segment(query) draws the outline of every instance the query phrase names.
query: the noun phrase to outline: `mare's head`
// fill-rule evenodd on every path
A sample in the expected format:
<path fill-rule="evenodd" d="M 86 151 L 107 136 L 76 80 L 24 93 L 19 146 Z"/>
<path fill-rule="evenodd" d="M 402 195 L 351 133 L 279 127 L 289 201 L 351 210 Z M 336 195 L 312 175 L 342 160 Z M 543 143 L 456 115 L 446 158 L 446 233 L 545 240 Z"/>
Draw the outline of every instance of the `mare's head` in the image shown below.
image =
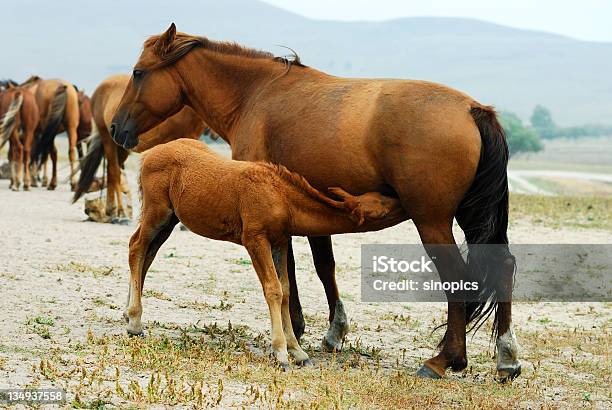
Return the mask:
<path fill-rule="evenodd" d="M 143 51 L 134 67 L 132 75 L 113 119 L 110 131 L 113 139 L 117 144 L 127 149 L 132 149 L 138 145 L 138 136 L 156 126 L 166 119 L 180 111 L 184 105 L 183 96 L 179 75 L 172 65 L 196 46 L 200 45 L 200 39 L 176 32 L 174 22 L 167 31 L 160 35 L 149 38 L 144 44 Z"/>

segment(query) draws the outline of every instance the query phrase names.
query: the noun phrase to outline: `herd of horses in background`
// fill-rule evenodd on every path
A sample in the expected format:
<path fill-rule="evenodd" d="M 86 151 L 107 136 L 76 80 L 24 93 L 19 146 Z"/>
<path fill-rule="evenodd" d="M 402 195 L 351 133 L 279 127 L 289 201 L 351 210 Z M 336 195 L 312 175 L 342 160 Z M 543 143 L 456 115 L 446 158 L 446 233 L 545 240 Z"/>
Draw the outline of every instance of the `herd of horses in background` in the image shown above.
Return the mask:
<path fill-rule="evenodd" d="M 52 191 L 57 187 L 57 161 L 58 155 L 54 140 L 56 135 L 66 132 L 68 137 L 71 188 L 74 192 L 74 203 L 87 192 L 107 187 L 106 215 L 113 219 L 126 217 L 121 193 L 127 190 L 127 184 L 122 179 L 122 169 L 130 152 L 114 143 L 108 131 L 112 117 L 129 80 L 129 75 L 113 75 L 101 82 L 90 98 L 75 85 L 65 80 L 54 79 L 46 80 L 33 75 L 20 85 L 11 79 L 0 82 L 0 148 L 9 143 L 8 158 L 11 174 L 9 187 L 15 191 L 40 185 Z M 197 139 L 206 134 L 217 138 L 192 109 L 186 108 L 148 133 L 147 138 L 150 144 L 133 151 L 141 152 L 153 146 L 179 138 Z M 103 159 L 107 159 L 103 180 L 96 179 L 96 173 Z M 47 174 L 47 164 L 50 157 L 52 165 L 51 180 Z M 77 155 L 80 163 L 76 163 Z"/>
<path fill-rule="evenodd" d="M 335 279 L 335 265 L 330 234 L 380 229 L 411 218 L 443 281 L 478 278 L 481 289 L 480 299 L 467 301 L 448 292 L 447 330 L 440 343 L 440 352 L 423 364 L 417 373 L 420 377 L 441 378 L 449 368 L 457 372 L 467 367 L 466 334 L 492 315 L 497 352 L 497 373 L 500 380 L 511 380 L 521 373 L 517 342 L 511 324 L 511 298 L 516 263 L 508 248 L 508 144 L 493 109 L 452 88 L 425 81 L 336 78 L 303 64 L 298 57 L 275 57 L 270 53 L 177 32 L 173 23 L 165 33 L 149 38 L 131 76 L 117 75 L 104 80 L 89 99 L 70 82 L 32 77 L 22 84 L 4 82 L 0 102 L 0 142 L 10 141 L 11 189 L 34 186 L 50 155 L 54 165 L 49 190 L 57 187 L 55 135 L 65 130 L 68 134 L 71 184 L 75 201 L 93 186 L 98 165 L 106 158 L 107 214 L 119 217 L 126 215 L 122 201 L 122 167 L 130 151 L 151 151 L 145 158 L 140 180 L 144 197 L 142 222 L 130 243 L 130 293 L 125 315 L 130 333 L 140 333 L 141 295 L 148 266 L 181 217 L 200 235 L 243 244 L 251 256 L 270 309 L 274 350 L 279 363 L 285 366 L 287 347 L 297 361 L 308 361 L 297 344 L 305 328 L 298 292 L 291 235 L 308 235 L 316 271 L 324 287 L 329 309 L 329 329 L 323 339 L 323 348 L 339 351 L 349 327 Z M 200 142 L 175 139 L 198 139 L 207 126 L 231 146 L 233 162 L 213 156 Z M 455 242 L 452 227 L 454 218 L 464 232 L 469 251 L 465 262 Z M 483 257 L 472 244 L 502 244 L 498 255 Z M 288 192 L 294 188 L 319 198 L 316 206 Z M 287 219 L 287 209 L 297 209 L 308 223 Z M 85 140 L 89 148 L 77 165 L 78 145 Z M 327 214 L 333 207 L 348 213 L 334 220 Z M 273 163 L 276 167 L 252 168 L 251 162 Z M 268 180 L 270 192 L 260 186 Z M 355 222 L 354 215 L 367 215 Z M 316 208 L 323 202 L 329 209 Z"/>

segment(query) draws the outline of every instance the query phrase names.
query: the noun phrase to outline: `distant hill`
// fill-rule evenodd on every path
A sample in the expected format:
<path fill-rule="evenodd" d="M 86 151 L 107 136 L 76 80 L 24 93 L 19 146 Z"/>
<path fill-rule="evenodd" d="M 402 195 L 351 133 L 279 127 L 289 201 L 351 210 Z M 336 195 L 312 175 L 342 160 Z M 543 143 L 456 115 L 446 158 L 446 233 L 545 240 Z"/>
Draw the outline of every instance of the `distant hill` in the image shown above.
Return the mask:
<path fill-rule="evenodd" d="M 2 5 L 0 77 L 21 80 L 34 73 L 47 77 L 64 77 L 91 91 L 107 75 L 119 72 L 129 73 L 147 36 L 163 31 L 172 21 L 176 22 L 179 30 L 216 39 L 231 40 L 284 55 L 287 51 L 274 45 L 281 44 L 297 50 L 304 63 L 336 75 L 425 79 L 444 83 L 462 90 L 480 100 L 517 113 L 527 119 L 536 103 L 550 107 L 555 121 L 562 125 L 589 123 L 612 124 L 612 43 L 593 43 L 542 32 L 521 30 L 475 20 L 459 18 L 405 18 L 382 22 L 345 22 L 312 20 L 255 0 L 189 1 L 136 0 L 132 1 L 107 0 L 103 2 L 13 0 Z"/>

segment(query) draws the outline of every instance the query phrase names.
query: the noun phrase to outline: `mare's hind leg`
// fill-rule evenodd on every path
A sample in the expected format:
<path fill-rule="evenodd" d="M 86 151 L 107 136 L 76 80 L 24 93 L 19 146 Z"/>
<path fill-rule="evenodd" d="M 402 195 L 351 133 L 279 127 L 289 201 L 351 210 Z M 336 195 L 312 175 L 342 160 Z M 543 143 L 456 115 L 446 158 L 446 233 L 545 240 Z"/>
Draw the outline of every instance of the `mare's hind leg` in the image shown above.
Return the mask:
<path fill-rule="evenodd" d="M 291 320 L 289 308 L 290 284 L 289 286 L 287 267 L 288 243 L 272 249 L 272 255 L 275 268 L 278 276 L 281 282 L 282 290 L 282 315 L 283 329 L 287 343 L 287 348 L 288 352 L 293 358 L 297 364 L 304 365 L 312 364 L 307 353 L 304 352 L 295 336 Z"/>
<path fill-rule="evenodd" d="M 444 376 L 446 369 L 450 367 L 454 371 L 461 371 L 467 366 L 466 343 L 466 303 L 449 292 L 445 292 L 448 300 L 447 330 L 441 351 L 434 357 L 426 361 L 422 367 L 418 370 L 417 375 L 421 377 L 440 378 Z M 425 248 L 436 267 L 443 282 L 456 282 L 467 277 L 467 268 L 456 245 L 452 231 L 452 219 L 448 221 L 435 223 L 423 223 L 415 222 Z M 453 245 L 451 246 L 434 246 L 436 245 Z"/>
<path fill-rule="evenodd" d="M 18 191 L 21 183 L 21 175 L 23 156 L 23 146 L 20 141 L 16 130 L 15 129 L 10 137 L 10 144 L 9 148 L 10 156 L 11 182 L 10 186 L 13 191 Z"/>
<path fill-rule="evenodd" d="M 169 207 L 162 204 L 155 204 L 156 209 L 143 209 L 143 218 L 139 226 L 130 239 L 129 254 L 130 278 L 128 296 L 128 303 L 124 316 L 127 322 L 127 332 L 131 335 L 143 335 L 143 329 L 141 320 L 142 312 L 142 304 L 141 300 L 146 274 L 160 247 L 169 237 L 174 227 L 178 223 L 178 219 Z"/>
<path fill-rule="evenodd" d="M 41 187 L 47 187 L 49 182 L 48 177 L 48 156 L 44 161 L 39 167 L 36 174 L 40 174 L 40 169 L 42 166 L 42 172 Z"/>
<path fill-rule="evenodd" d="M 329 320 L 330 326 L 322 341 L 322 348 L 329 352 L 341 350 L 344 338 L 349 330 L 349 323 L 341 300 L 340 299 L 335 277 L 335 263 L 332 245 L 331 236 L 324 236 L 320 237 L 308 237 L 317 274 L 323 285 L 327 299 L 329 311 Z"/>
<path fill-rule="evenodd" d="M 58 154 L 57 149 L 54 143 L 53 143 L 50 154 L 50 156 L 52 164 L 52 177 L 50 182 L 47 187 L 48 190 L 54 190 L 57 186 L 57 164 Z M 46 166 L 45 169 L 46 171 Z"/>
<path fill-rule="evenodd" d="M 24 190 L 29 191 L 31 185 L 32 179 L 31 170 L 31 166 L 30 157 L 31 159 L 32 146 L 34 138 L 33 131 L 28 129 L 24 133 L 24 152 L 23 159 L 24 181 Z"/>
<path fill-rule="evenodd" d="M 512 380 L 521 374 L 521 364 L 518 359 L 519 347 L 512 326 L 511 315 L 512 295 L 515 263 L 513 257 L 509 256 L 500 267 L 503 271 L 501 277 L 500 292 L 501 294 L 497 312 L 498 332 L 496 343 L 497 355 L 497 373 L 498 379 L 502 382 Z"/>
<path fill-rule="evenodd" d="M 272 339 L 272 347 L 273 353 L 279 365 L 284 369 L 288 369 L 289 365 L 288 360 L 287 343 L 283 329 L 281 309 L 283 294 L 281 284 L 276 272 L 272 257 L 270 242 L 263 235 L 252 234 L 249 232 L 243 232 L 242 242 L 249 254 L 263 289 L 264 295 L 269 308 L 272 329 L 271 333 Z"/>

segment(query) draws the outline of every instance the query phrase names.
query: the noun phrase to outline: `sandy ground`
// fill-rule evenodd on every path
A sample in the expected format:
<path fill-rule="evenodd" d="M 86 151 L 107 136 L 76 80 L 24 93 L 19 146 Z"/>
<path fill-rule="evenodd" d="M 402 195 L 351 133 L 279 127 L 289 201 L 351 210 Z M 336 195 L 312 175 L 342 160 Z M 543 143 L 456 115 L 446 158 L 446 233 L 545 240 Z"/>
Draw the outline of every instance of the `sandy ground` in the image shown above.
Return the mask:
<path fill-rule="evenodd" d="M 0 181 L 0 388 L 53 385 L 40 377 L 36 368 L 51 351 L 67 353 L 77 343 L 83 343 L 90 336 L 122 335 L 125 331 L 121 315 L 126 300 L 128 275 L 127 245 L 136 225 L 123 226 L 85 222 L 82 201 L 70 206 L 70 193 L 65 183 L 52 193 L 37 187 L 30 192 L 10 192 L 7 180 Z M 146 281 L 143 322 L 149 331 L 155 333 L 159 327 L 222 324 L 246 325 L 254 334 L 269 334 L 269 317 L 258 280 L 249 263 L 246 251 L 241 246 L 205 239 L 177 228 L 158 254 Z M 399 361 L 408 371 L 415 371 L 421 362 L 432 356 L 432 340 L 422 340 L 422 335 L 441 322 L 445 314 L 445 304 L 360 303 L 360 245 L 367 243 L 419 243 L 414 224 L 408 222 L 382 232 L 335 236 L 334 241 L 337 265 L 337 278 L 352 327 L 345 346 L 368 346 L 380 349 L 383 365 Z M 608 333 L 612 310 L 609 305 L 591 303 L 593 315 L 585 314 L 589 304 L 544 303 L 540 304 L 515 304 L 514 315 L 519 341 L 523 332 L 539 331 L 546 332 L 549 326 L 571 329 L 578 322 L 585 328 L 603 328 Z M 295 244 L 298 283 L 307 324 L 303 346 L 316 352 L 326 328 L 327 309 L 323 289 L 315 274 L 306 239 L 297 237 Z M 612 233 L 594 230 L 564 230 L 532 227 L 529 223 L 514 221 L 509 237 L 516 243 L 612 243 Z M 492 353 L 487 332 L 479 332 L 468 344 L 469 354 Z M 528 358 L 524 362 L 525 381 L 537 365 Z M 238 397 L 244 386 L 228 383 L 227 389 Z M 317 356 L 314 360 L 325 364 L 327 356 Z M 52 325 L 40 324 L 48 318 L 52 319 Z M 610 396 L 601 403 L 605 407 L 610 404 Z M 493 375 L 494 362 L 490 359 L 490 370 Z"/>

